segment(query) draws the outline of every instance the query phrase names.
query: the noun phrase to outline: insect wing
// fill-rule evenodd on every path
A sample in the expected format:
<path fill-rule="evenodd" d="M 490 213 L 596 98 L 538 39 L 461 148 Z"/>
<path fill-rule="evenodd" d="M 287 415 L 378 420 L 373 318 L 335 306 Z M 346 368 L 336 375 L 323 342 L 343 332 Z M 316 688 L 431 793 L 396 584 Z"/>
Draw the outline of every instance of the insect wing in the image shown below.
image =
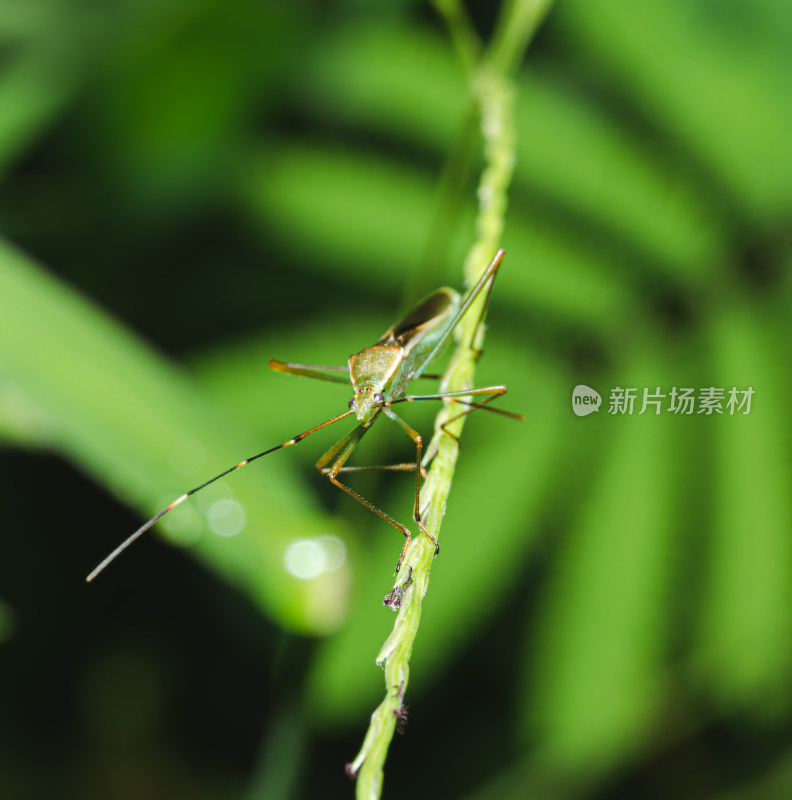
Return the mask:
<path fill-rule="evenodd" d="M 452 320 L 459 306 L 460 298 L 457 292 L 448 288 L 443 288 L 428 296 L 385 332 L 377 344 L 403 347 L 407 361 L 406 368 L 408 381 L 419 375 L 428 364 L 427 355 L 433 351 L 445 332 L 447 324 Z"/>
<path fill-rule="evenodd" d="M 376 345 L 394 345 L 407 348 L 410 344 L 433 330 L 452 314 L 457 304 L 454 301 L 457 295 L 452 289 L 443 288 L 428 296 L 393 325 L 383 335 Z"/>

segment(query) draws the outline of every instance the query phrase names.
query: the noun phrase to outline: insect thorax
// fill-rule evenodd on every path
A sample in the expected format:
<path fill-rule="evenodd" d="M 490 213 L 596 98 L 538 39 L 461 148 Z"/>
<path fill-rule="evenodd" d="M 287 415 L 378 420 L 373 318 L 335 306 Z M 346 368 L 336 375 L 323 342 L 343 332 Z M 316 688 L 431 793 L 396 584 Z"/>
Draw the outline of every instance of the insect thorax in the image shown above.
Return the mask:
<path fill-rule="evenodd" d="M 375 345 L 349 357 L 350 377 L 355 393 L 350 407 L 354 409 L 358 420 L 365 425 L 372 417 L 376 407 L 381 406 L 381 398 L 375 401 L 375 395 L 382 395 L 384 399 L 390 400 L 399 392 L 403 392 L 403 387 L 398 386 L 399 369 L 403 362 L 403 347 Z"/>
<path fill-rule="evenodd" d="M 385 392 L 391 383 L 403 359 L 403 348 L 396 346 L 371 346 L 349 357 L 350 378 L 356 392 L 365 387 L 371 386 L 373 391 Z"/>

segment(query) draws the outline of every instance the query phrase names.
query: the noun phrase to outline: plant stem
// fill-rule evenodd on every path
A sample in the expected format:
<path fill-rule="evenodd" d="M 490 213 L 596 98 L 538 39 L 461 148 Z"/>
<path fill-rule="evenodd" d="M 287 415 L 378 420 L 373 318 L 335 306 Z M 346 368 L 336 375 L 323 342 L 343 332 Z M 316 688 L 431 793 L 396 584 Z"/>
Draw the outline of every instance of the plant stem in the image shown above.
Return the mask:
<path fill-rule="evenodd" d="M 513 126 L 514 92 L 510 77 L 552 0 L 506 0 L 492 45 L 476 66 L 469 62 L 475 47 L 463 10 L 456 0 L 443 0 L 438 6 L 449 22 L 451 32 L 470 72 L 470 90 L 479 112 L 485 162 L 478 188 L 478 211 L 476 221 L 476 237 L 465 260 L 464 274 L 469 285 L 476 279 L 498 249 L 504 224 L 508 191 L 515 160 L 515 136 Z M 385 602 L 399 611 L 393 630 L 380 651 L 376 663 L 384 664 L 386 696 L 374 712 L 362 747 L 356 758 L 348 767 L 350 774 L 357 775 L 357 800 L 377 800 L 381 795 L 384 762 L 394 730 L 405 717 L 404 697 L 409 677 L 409 661 L 420 620 L 423 599 L 427 590 L 436 548 L 425 535 L 415 539 L 406 557 L 393 590 Z M 459 450 L 457 441 L 442 432 L 439 426 L 457 416 L 446 428 L 456 436 L 460 435 L 465 420 L 454 407 L 444 407 L 437 417 L 434 437 L 427 452 L 436 453 L 421 492 L 420 502 L 423 523 L 434 537 L 438 538 Z M 486 292 L 482 293 L 459 324 L 460 342 L 441 380 L 440 393 L 473 388 L 473 374 L 485 327 L 478 325 Z M 478 334 L 479 341 L 471 341 Z"/>

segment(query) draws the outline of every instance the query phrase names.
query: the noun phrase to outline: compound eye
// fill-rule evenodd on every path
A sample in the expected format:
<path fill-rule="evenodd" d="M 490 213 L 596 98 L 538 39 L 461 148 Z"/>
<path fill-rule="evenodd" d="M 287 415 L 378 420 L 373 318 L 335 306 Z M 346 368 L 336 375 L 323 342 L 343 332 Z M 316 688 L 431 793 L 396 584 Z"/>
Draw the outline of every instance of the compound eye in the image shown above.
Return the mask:
<path fill-rule="evenodd" d="M 356 397 L 353 394 L 353 397 L 349 400 L 348 405 L 349 409 L 352 410 L 354 406 Z"/>
<path fill-rule="evenodd" d="M 373 400 L 378 403 L 383 404 L 384 404 L 385 400 L 385 399 L 382 393 L 377 392 L 373 396 Z"/>

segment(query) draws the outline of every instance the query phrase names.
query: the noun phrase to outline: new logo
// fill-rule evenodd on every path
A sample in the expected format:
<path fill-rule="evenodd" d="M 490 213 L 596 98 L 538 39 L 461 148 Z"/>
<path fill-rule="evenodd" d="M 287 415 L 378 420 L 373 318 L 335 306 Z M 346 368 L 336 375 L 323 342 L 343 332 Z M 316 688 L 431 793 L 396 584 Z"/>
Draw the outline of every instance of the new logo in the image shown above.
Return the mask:
<path fill-rule="evenodd" d="M 590 414 L 599 410 L 602 399 L 598 392 L 590 387 L 582 384 L 577 386 L 573 389 L 572 398 L 572 406 L 574 413 L 578 416 L 585 416 Z"/>

